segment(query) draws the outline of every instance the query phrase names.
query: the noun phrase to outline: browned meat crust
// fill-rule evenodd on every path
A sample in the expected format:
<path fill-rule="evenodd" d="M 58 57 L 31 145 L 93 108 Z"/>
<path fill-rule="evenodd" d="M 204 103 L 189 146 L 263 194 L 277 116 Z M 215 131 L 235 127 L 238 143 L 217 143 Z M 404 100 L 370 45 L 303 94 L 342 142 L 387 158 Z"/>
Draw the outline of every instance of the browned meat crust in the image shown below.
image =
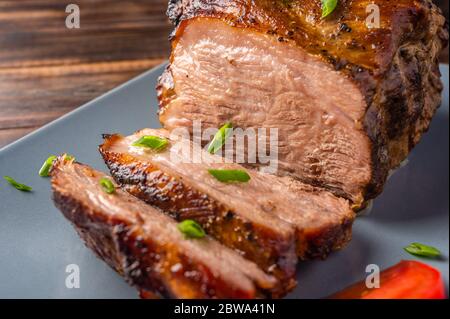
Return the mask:
<path fill-rule="evenodd" d="M 295 273 L 297 264 L 295 250 L 294 229 L 287 235 L 277 231 L 277 225 L 259 225 L 237 214 L 224 203 L 217 201 L 205 194 L 186 184 L 180 179 L 170 175 L 153 163 L 143 162 L 129 154 L 112 152 L 109 147 L 121 136 L 114 135 L 107 138 L 104 143 L 99 149 L 113 177 L 126 191 L 140 199 L 160 209 L 179 221 L 190 219 L 197 220 L 209 234 L 219 240 L 223 244 L 236 250 L 246 258 L 255 262 L 261 267 L 281 280 L 285 289 L 289 291 L 296 286 Z M 325 246 L 319 249 L 327 249 Z M 283 220 L 277 221 L 282 224 Z"/>
<path fill-rule="evenodd" d="M 342 248 L 350 241 L 354 215 L 346 201 L 307 185 L 292 180 L 265 175 L 258 178 L 257 174 L 249 171 L 252 175 L 255 183 L 247 192 L 246 200 L 238 196 L 240 201 L 250 203 L 239 210 L 253 209 L 253 215 L 258 216 L 261 204 L 268 213 L 265 217 L 274 221 L 262 223 L 257 220 L 245 219 L 249 216 L 230 207 L 226 199 L 219 199 L 213 191 L 196 186 L 194 181 L 179 175 L 164 164 L 154 160 L 150 154 L 139 156 L 128 151 L 128 142 L 137 139 L 142 135 L 158 135 L 169 137 L 165 130 L 151 130 L 147 129 L 125 139 L 119 135 L 106 136 L 105 143 L 100 146 L 100 151 L 115 180 L 128 192 L 152 205 L 156 206 L 180 220 L 195 219 L 214 237 L 226 245 L 242 252 L 245 257 L 253 261 L 284 282 L 289 286 L 295 271 L 295 256 L 292 255 L 294 238 L 280 235 L 279 224 L 287 222 L 291 223 L 296 233 L 296 247 L 298 258 L 305 259 L 327 257 L 331 252 Z M 201 164 L 194 164 L 181 170 L 189 170 L 191 176 L 197 174 L 199 170 L 206 171 L 206 167 Z M 295 203 L 290 205 L 280 204 L 296 196 L 303 198 L 296 203 L 305 207 L 296 207 Z M 237 187 L 234 191 L 224 189 L 220 194 L 227 198 L 239 191 Z M 277 183 L 276 191 L 269 186 L 271 194 L 267 194 L 268 184 L 274 187 Z M 328 203 L 320 206 L 319 201 Z M 273 220 L 274 216 L 281 219 Z M 270 211 L 276 208 L 276 213 Z M 158 154 L 159 159 L 164 155 Z"/>
<path fill-rule="evenodd" d="M 281 296 L 275 280 L 261 271 L 252 263 L 245 260 L 237 254 L 208 238 L 197 241 L 184 239 L 176 227 L 176 223 L 166 216 L 119 189 L 112 195 L 103 194 L 98 182 L 104 175 L 85 166 L 59 158 L 52 171 L 53 201 L 67 219 L 71 221 L 80 236 L 91 249 L 129 282 L 140 289 L 142 297 L 193 298 L 249 298 L 273 296 Z"/>
<path fill-rule="evenodd" d="M 363 71 L 358 68 L 368 69 L 373 76 L 381 76 L 389 70 L 394 56 L 406 43 L 414 44 L 418 40 L 422 40 L 426 43 L 432 41 L 440 47 L 448 40 L 447 27 L 441 12 L 430 0 L 420 0 L 376 1 L 381 13 L 380 28 L 368 29 L 366 25 L 367 7 L 373 1 L 363 0 L 340 0 L 336 10 L 326 19 L 321 19 L 321 1 L 273 0 L 169 0 L 168 16 L 178 28 L 181 22 L 197 17 L 207 17 L 225 20 L 232 26 L 257 29 L 265 33 L 275 34 L 281 41 L 292 41 L 312 54 L 319 55 L 340 69 L 345 69 L 355 77 Z"/>
<path fill-rule="evenodd" d="M 366 200 L 376 197 L 382 190 L 388 174 L 404 160 L 429 126 L 432 118 L 440 104 L 442 88 L 438 60 L 440 50 L 448 44 L 448 26 L 439 9 L 429 0 L 376 1 L 381 13 L 381 27 L 372 29 L 366 27 L 366 6 L 372 1 L 364 0 L 340 0 L 337 10 L 327 19 L 321 19 L 320 0 L 299 1 L 271 0 L 170 0 L 168 14 L 176 26 L 172 43 L 175 48 L 187 24 L 194 19 L 203 18 L 219 19 L 237 28 L 245 28 L 267 34 L 272 34 L 282 42 L 292 43 L 325 62 L 354 82 L 365 98 L 366 110 L 361 122 L 371 142 L 372 176 L 362 192 Z M 163 76 L 158 87 L 160 104 L 163 109 L 173 97 L 175 84 L 171 78 L 170 68 Z M 352 195 L 333 190 L 337 195 L 352 199 Z"/>
<path fill-rule="evenodd" d="M 223 243 L 244 252 L 246 257 L 260 265 L 268 265 L 268 269 L 272 269 L 272 273 L 276 274 L 278 270 L 274 266 L 278 264 L 281 272 L 293 274 L 292 258 L 289 245 L 280 245 L 281 239 L 269 235 L 267 230 L 257 230 L 247 222 L 241 219 L 223 204 L 186 185 L 182 181 L 167 174 L 154 164 L 144 163 L 130 155 L 120 154 L 107 151 L 107 143 L 99 149 L 113 177 L 129 193 L 169 213 L 178 220 L 195 219 L 204 225 L 206 229 Z M 346 246 L 351 239 L 354 216 L 351 214 L 336 225 L 320 232 L 309 232 L 301 235 L 298 241 L 297 254 L 300 259 L 326 258 L 331 252 L 339 250 Z M 234 241 L 238 235 L 247 240 L 238 243 Z M 256 239 L 260 239 L 257 247 L 252 246 Z M 267 248 L 273 245 L 279 246 L 276 248 Z M 211 222 L 211 217 L 214 217 L 214 222 Z M 258 247 L 262 245 L 263 249 Z"/>

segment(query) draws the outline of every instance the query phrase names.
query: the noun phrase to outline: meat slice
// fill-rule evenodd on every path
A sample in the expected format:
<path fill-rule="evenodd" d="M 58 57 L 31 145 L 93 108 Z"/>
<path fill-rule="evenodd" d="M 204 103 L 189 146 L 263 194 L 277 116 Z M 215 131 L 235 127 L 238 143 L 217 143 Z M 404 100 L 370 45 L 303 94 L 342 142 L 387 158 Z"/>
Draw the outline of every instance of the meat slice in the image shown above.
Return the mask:
<path fill-rule="evenodd" d="M 168 15 L 176 25 L 172 41 L 172 53 L 169 66 L 161 78 L 158 88 L 161 109 L 160 119 L 165 128 L 171 130 L 180 127 L 192 128 L 193 121 L 202 121 L 203 127 L 219 127 L 226 122 L 232 122 L 236 128 L 277 128 L 279 132 L 279 175 L 291 175 L 309 184 L 322 187 L 350 200 L 358 207 L 381 192 L 389 172 L 403 161 L 427 129 L 434 114 L 441 101 L 442 86 L 438 64 L 439 52 L 448 41 L 447 25 L 440 11 L 430 0 L 369 1 L 365 0 L 339 1 L 337 9 L 327 18 L 321 19 L 321 0 L 288 1 L 256 0 L 170 0 Z M 369 12 L 378 8 L 381 15 L 380 26 L 367 24 Z"/>
<path fill-rule="evenodd" d="M 208 169 L 243 169 L 241 165 L 226 163 L 222 157 L 211 155 L 186 139 L 169 133 L 165 130 L 144 129 L 126 138 L 118 135 L 107 136 L 104 144 L 100 147 L 100 151 L 114 178 L 125 190 L 148 203 L 158 207 L 180 220 L 187 219 L 194 219 L 203 225 L 208 233 L 226 245 L 242 252 L 246 258 L 254 261 L 264 269 L 282 279 L 292 276 L 295 264 L 291 243 L 294 235 L 297 255 L 302 259 L 327 256 L 331 251 L 341 248 L 350 240 L 354 214 L 346 200 L 338 198 L 331 194 L 287 177 L 279 177 L 248 170 L 251 180 L 247 183 L 221 183 L 208 173 Z M 155 136 L 166 138 L 171 144 L 162 153 L 131 146 L 143 136 Z"/>
<path fill-rule="evenodd" d="M 169 217 L 118 188 L 115 193 L 110 195 L 104 192 L 99 183 L 104 174 L 82 165 L 59 157 L 52 170 L 52 185 L 54 202 L 68 220 L 72 222 L 80 236 L 93 251 L 127 280 L 131 284 L 139 288 L 142 296 L 177 298 L 247 298 L 270 296 L 278 286 L 274 277 L 266 274 L 253 263 L 246 260 L 236 253 L 208 237 L 201 239 L 186 239 L 177 228 L 177 223 Z"/>

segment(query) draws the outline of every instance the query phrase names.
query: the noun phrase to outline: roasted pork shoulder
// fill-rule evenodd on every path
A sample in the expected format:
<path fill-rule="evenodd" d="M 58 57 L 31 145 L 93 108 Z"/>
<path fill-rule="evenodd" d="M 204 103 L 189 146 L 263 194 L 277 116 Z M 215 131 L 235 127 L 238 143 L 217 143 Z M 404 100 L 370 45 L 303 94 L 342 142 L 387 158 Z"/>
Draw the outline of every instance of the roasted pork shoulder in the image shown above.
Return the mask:
<path fill-rule="evenodd" d="M 394 1 L 342 0 L 330 16 L 321 19 L 321 0 L 170 0 L 168 15 L 177 27 L 172 38 L 172 52 L 169 65 L 158 86 L 160 105 L 160 119 L 165 128 L 171 130 L 180 127 L 191 128 L 194 120 L 200 120 L 205 127 L 219 127 L 227 121 L 241 128 L 277 128 L 279 132 L 279 174 L 293 176 L 309 184 L 325 188 L 359 206 L 380 193 L 389 173 L 403 161 L 427 129 L 434 114 L 441 101 L 442 86 L 438 62 L 439 53 L 448 40 L 447 25 L 439 9 L 429 0 L 400 0 Z M 369 18 L 370 13 L 377 14 L 376 7 L 379 11 L 379 21 Z"/>
<path fill-rule="evenodd" d="M 106 194 L 100 185 L 100 181 L 105 175 L 88 167 L 60 157 L 52 168 L 52 186 L 54 203 L 74 226 L 80 236 L 91 249 L 130 283 L 139 289 L 142 297 L 193 298 L 242 298 L 271 297 L 278 284 L 275 278 L 266 274 L 253 263 L 208 237 L 200 239 L 186 239 L 178 229 L 174 220 L 118 188 L 113 194 Z"/>
<path fill-rule="evenodd" d="M 170 0 L 168 14 L 175 26 L 170 63 L 161 77 L 157 88 L 160 105 L 160 120 L 165 129 L 144 129 L 130 136 L 106 135 L 99 150 L 115 181 L 113 194 L 106 193 L 99 182 L 105 175 L 64 156 L 57 158 L 51 171 L 54 202 L 92 250 L 140 291 L 142 297 L 197 298 L 239 298 L 282 297 L 296 286 L 295 274 L 298 261 L 314 258 L 323 258 L 350 242 L 355 213 L 380 193 L 389 174 L 405 159 L 427 129 L 441 101 L 442 86 L 438 61 L 439 52 L 448 42 L 448 27 L 439 9 L 429 0 L 399 0 L 395 1 L 341 0 L 332 14 L 323 18 L 320 0 Z M 211 140 L 205 135 L 198 141 L 193 141 L 195 122 L 204 129 L 221 127 L 225 122 L 236 129 L 254 131 L 258 145 L 268 142 L 257 129 L 263 128 L 277 130 L 277 170 L 272 174 L 262 171 L 263 162 L 232 163 L 229 158 L 211 154 L 201 147 Z M 180 232 L 178 223 L 187 220 L 196 221 L 208 235 L 199 239 L 189 239 Z M 228 181 L 215 175 L 225 171 L 242 179 Z M 249 142 L 242 147 L 233 149 L 234 155 L 249 152 Z M 237 144 L 237 135 L 230 135 L 231 144 Z M 177 129 L 187 129 L 183 137 Z"/>
<path fill-rule="evenodd" d="M 289 177 L 280 177 L 251 170 L 246 170 L 252 179 L 246 183 L 222 183 L 209 174 L 209 169 L 220 169 L 243 170 L 242 165 L 225 163 L 223 157 L 212 155 L 196 146 L 190 140 L 172 135 L 166 130 L 144 129 L 128 137 L 116 135 L 106 136 L 104 144 L 100 146 L 100 151 L 114 178 L 125 190 L 152 205 L 156 206 L 180 220 L 193 219 L 199 222 L 209 234 L 227 246 L 239 251 L 247 258 L 255 262 L 268 272 L 275 275 L 289 287 L 286 279 L 293 278 L 296 262 L 294 246 L 298 256 L 302 259 L 317 257 L 326 257 L 330 252 L 342 248 L 350 239 L 354 214 L 348 201 L 337 197 L 330 193 L 302 183 Z M 169 140 L 170 146 L 159 152 L 144 149 L 131 145 L 143 136 L 156 136 Z M 190 155 L 201 155 L 201 162 L 195 162 Z"/>

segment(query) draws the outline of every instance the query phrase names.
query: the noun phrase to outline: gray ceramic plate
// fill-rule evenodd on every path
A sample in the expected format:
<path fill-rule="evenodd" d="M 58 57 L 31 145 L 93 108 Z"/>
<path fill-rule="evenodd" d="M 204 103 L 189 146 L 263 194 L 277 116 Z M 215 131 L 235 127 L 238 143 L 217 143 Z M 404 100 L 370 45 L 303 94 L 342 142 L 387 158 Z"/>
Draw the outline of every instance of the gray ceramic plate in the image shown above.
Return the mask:
<path fill-rule="evenodd" d="M 43 161 L 51 154 L 67 152 L 75 155 L 78 160 L 102 170 L 106 169 L 97 151 L 102 133 L 117 132 L 128 134 L 145 127 L 159 127 L 157 115 L 157 103 L 154 89 L 156 80 L 163 70 L 163 66 L 150 71 L 7 147 L 0 150 L 0 176 L 10 175 L 19 181 L 34 186 L 34 193 L 21 193 L 0 180 L 0 297 L 7 298 L 137 298 L 137 293 L 83 245 L 71 226 L 54 207 L 50 199 L 50 188 L 48 179 L 40 178 L 37 173 Z M 372 214 L 359 219 L 354 228 L 354 239 L 348 248 L 331 256 L 328 260 L 303 263 L 298 272 L 299 286 L 289 297 L 293 298 L 318 298 L 326 296 L 364 278 L 367 264 L 377 264 L 382 269 L 398 263 L 401 259 L 416 259 L 403 251 L 403 247 L 412 242 L 422 242 L 441 248 L 444 260 L 427 262 L 441 270 L 448 288 L 449 216 L 449 132 L 448 66 L 442 66 L 446 87 L 443 105 L 434 120 L 430 131 L 411 155 L 409 164 L 394 175 L 387 185 L 384 194 L 376 200 Z M 80 272 L 80 288 L 68 289 L 65 284 L 66 267 L 71 264 L 79 265 Z"/>

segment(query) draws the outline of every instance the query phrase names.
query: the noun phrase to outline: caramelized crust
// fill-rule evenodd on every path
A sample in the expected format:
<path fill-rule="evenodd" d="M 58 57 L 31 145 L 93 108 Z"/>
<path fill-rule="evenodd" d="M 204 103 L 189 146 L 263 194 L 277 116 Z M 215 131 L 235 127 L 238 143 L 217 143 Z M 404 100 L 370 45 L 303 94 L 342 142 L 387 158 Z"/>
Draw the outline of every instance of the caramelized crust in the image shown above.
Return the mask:
<path fill-rule="evenodd" d="M 444 18 L 439 9 L 429 0 L 420 0 L 376 1 L 380 14 L 380 28 L 368 28 L 366 20 L 371 11 L 367 8 L 374 1 L 364 0 L 340 0 L 335 11 L 325 19 L 321 18 L 321 0 L 310 0 L 306 1 L 290 0 L 169 0 L 168 16 L 178 28 L 174 34 L 173 46 L 176 46 L 178 35 L 182 35 L 183 21 L 195 18 L 215 18 L 220 19 L 235 27 L 256 29 L 260 32 L 275 35 L 280 42 L 293 42 L 311 54 L 319 56 L 325 61 L 333 64 L 336 69 L 344 70 L 355 78 L 359 78 L 361 73 L 367 71 L 371 76 L 379 77 L 388 71 L 398 50 L 404 46 L 419 40 L 426 42 L 434 41 L 435 48 L 429 48 L 437 51 L 449 40 Z M 435 54 L 440 52 L 430 52 Z"/>
<path fill-rule="evenodd" d="M 188 184 L 182 178 L 172 174 L 154 162 L 141 160 L 132 154 L 118 152 L 114 147 L 116 142 L 120 142 L 122 138 L 116 134 L 107 138 L 104 144 L 100 147 L 100 151 L 113 177 L 127 192 L 144 201 L 160 209 L 179 221 L 190 219 L 200 223 L 206 232 L 228 247 L 231 247 L 246 258 L 253 261 L 265 270 L 280 279 L 285 290 L 289 291 L 296 286 L 295 274 L 297 262 L 295 251 L 295 231 L 293 227 L 271 215 L 264 214 L 268 221 L 262 221 L 256 218 L 251 218 L 252 210 L 245 214 L 241 214 L 225 203 L 218 200 Z"/>
<path fill-rule="evenodd" d="M 178 230 L 173 220 L 118 188 L 114 194 L 109 195 L 102 191 L 99 181 L 105 175 L 86 166 L 59 158 L 52 171 L 52 179 L 53 199 L 55 204 L 73 225 L 88 247 L 133 285 L 141 291 L 141 296 L 147 298 L 163 297 L 168 298 L 196 299 L 201 298 L 234 298 L 279 297 L 280 289 L 275 279 L 262 271 L 254 264 L 209 238 L 194 240 L 185 239 Z"/>
<path fill-rule="evenodd" d="M 354 214 L 347 201 L 337 198 L 332 194 L 288 178 L 282 178 L 248 170 L 252 180 L 247 184 L 224 184 L 214 180 L 206 171 L 211 168 L 243 169 L 238 164 L 222 164 L 222 158 L 210 154 L 200 149 L 202 162 L 196 164 L 178 152 L 176 145 L 184 148 L 194 145 L 187 140 L 171 136 L 167 131 L 146 129 L 126 138 L 117 135 L 107 136 L 104 144 L 100 146 L 100 151 L 115 180 L 128 192 L 152 205 L 160 208 L 179 220 L 193 219 L 201 223 L 207 232 L 224 244 L 239 251 L 247 258 L 255 262 L 264 269 L 284 282 L 286 287 L 293 286 L 288 282 L 293 280 L 296 261 L 294 247 L 300 259 L 325 258 L 330 252 L 340 249 L 350 241 Z M 169 139 L 171 146 L 163 152 L 146 151 L 131 146 L 132 142 L 145 135 L 159 136 Z"/>
<path fill-rule="evenodd" d="M 355 171 L 345 175 L 341 169 L 331 178 L 323 178 L 323 174 L 336 166 L 335 162 L 325 165 L 315 174 L 311 163 L 301 163 L 301 168 L 280 170 L 281 175 L 291 175 L 313 185 L 320 186 L 352 201 L 356 207 L 364 206 L 364 202 L 379 195 L 390 171 L 398 167 L 428 129 L 432 118 L 440 104 L 443 87 L 440 78 L 438 59 L 439 53 L 448 44 L 448 27 L 439 9 L 429 0 L 376 1 L 380 14 L 380 28 L 368 28 L 366 24 L 368 0 L 342 0 L 335 11 L 325 19 L 321 19 L 321 1 L 273 0 L 170 0 L 168 14 L 176 26 L 172 39 L 171 64 L 161 78 L 158 90 L 163 125 L 171 130 L 178 126 L 188 125 L 189 121 L 201 119 L 207 126 L 214 127 L 228 114 L 242 127 L 262 127 L 268 123 L 239 122 L 239 118 L 246 117 L 244 105 L 264 105 L 260 112 L 272 116 L 267 109 L 273 106 L 268 99 L 265 105 L 252 96 L 240 97 L 239 101 L 231 100 L 227 92 L 238 90 L 232 85 L 223 85 L 208 68 L 222 65 L 216 63 L 220 54 L 210 56 L 213 61 L 196 60 L 196 52 L 192 52 L 192 68 L 176 65 L 181 53 L 188 56 L 191 49 L 196 50 L 195 41 L 190 40 L 191 47 L 178 47 L 185 37 L 189 37 L 190 29 L 211 25 L 210 30 L 216 30 L 215 20 L 225 23 L 230 29 L 212 38 L 198 38 L 205 43 L 213 39 L 215 47 L 232 52 L 238 49 L 247 54 L 255 48 L 242 41 L 240 49 L 229 46 L 235 29 L 244 30 L 250 38 L 271 37 L 260 48 L 277 48 L 280 55 L 285 54 L 288 48 L 297 48 L 301 60 L 307 55 L 311 69 L 317 70 L 317 74 L 301 73 L 295 75 L 302 78 L 306 85 L 319 78 L 325 81 L 338 75 L 342 79 L 327 84 L 325 88 L 315 87 L 305 89 L 286 78 L 286 87 L 296 93 L 323 99 L 325 109 L 331 109 L 349 94 L 355 99 L 353 110 L 343 107 L 341 111 L 354 121 L 355 126 L 345 132 L 360 135 L 359 140 L 367 139 L 367 150 L 356 145 L 348 145 L 347 150 L 353 147 L 360 153 L 347 159 L 356 158 L 366 171 L 357 181 L 354 177 Z M 239 69 L 245 70 L 245 54 L 241 60 L 230 61 L 236 69 L 231 71 L 226 68 L 218 69 L 219 77 L 239 86 L 242 91 L 257 87 L 261 92 L 270 91 L 274 86 L 261 86 L 258 81 L 266 78 L 276 83 L 285 78 L 277 69 L 267 72 L 267 64 L 258 66 L 261 70 L 257 78 L 239 77 Z M 211 92 L 214 88 L 223 90 L 222 96 L 216 94 L 213 99 L 201 95 L 202 88 Z M 179 78 L 185 71 L 193 88 L 187 88 Z M 330 158 L 322 154 L 314 160 L 326 164 Z M 206 79 L 211 78 L 210 88 L 202 81 L 198 81 L 199 73 Z M 335 132 L 337 141 L 345 136 L 338 127 Z M 304 104 L 316 108 L 320 103 L 313 103 L 310 97 Z M 277 126 L 282 127 L 291 122 L 284 119 Z M 355 163 L 349 160 L 347 164 L 349 171 Z M 302 154 L 289 151 L 295 159 Z M 259 55 L 261 63 L 268 61 L 263 55 Z M 326 102 L 328 96 L 335 97 L 333 101 Z M 340 145 L 337 153 L 346 152 Z M 280 57 L 270 52 L 274 60 Z M 194 101 L 197 94 L 201 102 Z"/>

